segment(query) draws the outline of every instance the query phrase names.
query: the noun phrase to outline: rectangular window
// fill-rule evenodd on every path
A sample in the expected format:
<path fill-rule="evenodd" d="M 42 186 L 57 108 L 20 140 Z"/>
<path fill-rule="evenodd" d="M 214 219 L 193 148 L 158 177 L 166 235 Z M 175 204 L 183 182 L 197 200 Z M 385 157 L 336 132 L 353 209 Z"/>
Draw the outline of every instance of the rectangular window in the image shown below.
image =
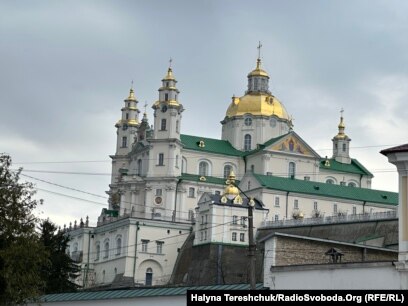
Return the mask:
<path fill-rule="evenodd" d="M 122 137 L 122 146 L 123 148 L 127 147 L 127 137 L 123 136 L 125 137 Z"/>
<path fill-rule="evenodd" d="M 241 225 L 244 226 L 246 225 L 246 221 L 247 217 L 243 217 L 243 215 L 240 220 Z"/>
<path fill-rule="evenodd" d="M 204 216 L 201 216 L 201 224 L 204 224 Z"/>
<path fill-rule="evenodd" d="M 209 223 L 208 222 L 208 215 L 206 213 L 205 218 L 205 224 Z"/>
<path fill-rule="evenodd" d="M 158 164 L 159 166 L 163 166 L 164 164 L 164 155 L 163 153 L 159 153 L 158 156 Z"/>
<path fill-rule="evenodd" d="M 147 252 L 148 248 L 148 246 L 149 240 L 142 240 L 142 252 Z"/>
<path fill-rule="evenodd" d="M 189 189 L 188 197 L 193 198 L 195 197 L 195 188 L 191 187 Z"/>
<path fill-rule="evenodd" d="M 234 215 L 233 217 L 232 224 L 236 225 L 238 222 L 238 216 Z"/>
<path fill-rule="evenodd" d="M 205 231 L 204 234 L 204 240 L 207 240 L 207 231 Z"/>
<path fill-rule="evenodd" d="M 267 177 L 268 176 L 272 176 L 272 172 L 266 172 Z"/>
<path fill-rule="evenodd" d="M 166 130 L 166 119 L 162 119 L 161 122 L 161 129 L 159 129 L 163 131 Z"/>
<path fill-rule="evenodd" d="M 298 203 L 298 199 L 295 199 L 294 202 L 294 209 L 298 209 L 299 208 Z"/>
<path fill-rule="evenodd" d="M 354 205 L 353 207 L 353 215 L 356 215 L 357 213 L 357 209 Z"/>
<path fill-rule="evenodd" d="M 236 232 L 232 232 L 232 241 L 237 241 L 237 233 Z"/>
<path fill-rule="evenodd" d="M 200 235 L 200 241 L 204 240 L 203 239 L 203 232 L 201 230 Z"/>
<path fill-rule="evenodd" d="M 314 201 L 314 210 L 318 210 L 318 202 L 316 201 Z"/>
<path fill-rule="evenodd" d="M 165 93 L 165 101 L 168 101 L 168 93 Z"/>
<path fill-rule="evenodd" d="M 240 240 L 241 242 L 245 242 L 245 233 L 240 233 Z"/>
<path fill-rule="evenodd" d="M 304 179 L 306 181 L 310 181 L 310 176 L 305 176 Z"/>
<path fill-rule="evenodd" d="M 274 217 L 274 221 L 278 221 L 279 219 L 279 215 L 276 214 Z"/>
<path fill-rule="evenodd" d="M 280 205 L 280 198 L 279 197 L 275 197 L 275 207 L 279 207 Z"/>
<path fill-rule="evenodd" d="M 162 189 L 156 189 L 156 196 L 162 196 Z"/>
<path fill-rule="evenodd" d="M 333 207 L 333 213 L 336 214 L 337 214 L 338 209 L 337 208 L 337 204 L 334 204 Z"/>
<path fill-rule="evenodd" d="M 163 246 L 164 242 L 162 241 L 156 241 L 157 253 L 158 254 L 162 254 L 163 248 Z"/>

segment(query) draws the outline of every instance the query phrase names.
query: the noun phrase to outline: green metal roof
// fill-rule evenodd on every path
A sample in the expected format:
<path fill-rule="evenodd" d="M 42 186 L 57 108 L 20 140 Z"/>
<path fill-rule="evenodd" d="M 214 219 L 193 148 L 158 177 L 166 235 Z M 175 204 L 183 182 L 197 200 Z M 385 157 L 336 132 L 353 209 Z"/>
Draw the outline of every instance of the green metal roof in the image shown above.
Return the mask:
<path fill-rule="evenodd" d="M 367 170 L 362 164 L 355 159 L 351 159 L 351 164 L 345 164 L 337 162 L 335 159 L 329 159 L 330 166 L 325 166 L 326 160 L 327 159 L 322 159 L 320 162 L 320 169 L 325 169 L 330 170 L 336 172 L 341 172 L 358 174 L 363 175 L 367 175 L 373 177 L 372 173 Z"/>
<path fill-rule="evenodd" d="M 255 150 L 245 152 L 245 155 L 250 155 L 263 150 L 264 149 L 268 146 L 274 143 L 280 139 L 281 139 L 287 136 L 289 133 L 273 138 L 269 139 L 269 140 L 262 144 L 258 144 L 256 149 L 253 149 Z"/>
<path fill-rule="evenodd" d="M 203 152 L 219 154 L 227 155 L 232 156 L 243 156 L 246 152 L 241 151 L 236 149 L 232 146 L 230 142 L 223 140 L 194 136 L 181 134 L 180 136 L 182 144 L 183 144 L 185 149 L 193 150 Z M 199 146 L 200 141 L 204 141 L 204 147 Z"/>
<path fill-rule="evenodd" d="M 186 181 L 191 181 L 203 183 L 217 184 L 220 185 L 226 185 L 226 179 L 218 177 L 207 176 L 206 175 L 205 180 L 200 180 L 201 176 L 199 175 L 194 174 L 182 173 L 182 174 L 179 178 Z M 238 183 L 240 182 L 238 181 L 237 181 Z"/>
<path fill-rule="evenodd" d="M 377 203 L 386 205 L 397 206 L 398 204 L 398 193 L 386 191 L 362 188 L 337 185 L 287 178 L 254 174 L 253 175 L 263 187 L 270 189 L 293 192 L 304 194 L 337 198 Z"/>
<path fill-rule="evenodd" d="M 43 303 L 50 302 L 82 301 L 93 300 L 119 299 L 126 298 L 150 297 L 165 296 L 170 296 L 185 295 L 188 290 L 249 290 L 249 284 L 233 284 L 229 285 L 217 285 L 201 286 L 179 287 L 138 288 L 115 290 L 93 291 L 84 291 L 72 293 L 68 293 L 50 294 L 39 297 L 39 302 Z M 263 283 L 259 283 L 255 286 L 257 290 L 263 289 Z"/>

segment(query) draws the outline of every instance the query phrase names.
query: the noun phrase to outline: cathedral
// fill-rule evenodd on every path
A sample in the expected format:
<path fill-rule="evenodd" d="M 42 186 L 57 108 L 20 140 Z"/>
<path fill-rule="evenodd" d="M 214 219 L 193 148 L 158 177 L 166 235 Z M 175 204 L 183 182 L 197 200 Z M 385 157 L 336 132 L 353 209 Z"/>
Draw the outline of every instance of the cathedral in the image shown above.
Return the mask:
<path fill-rule="evenodd" d="M 157 101 L 152 104 L 154 119 L 153 126 L 148 121 L 146 110 L 140 117 L 139 103 L 132 87 L 121 109 L 121 116 L 115 126 L 117 135 L 116 152 L 112 156 L 112 174 L 109 189 L 109 207 L 102 210 L 96 227 L 89 227 L 87 223 L 70 229 L 70 253 L 81 265 L 83 272 L 79 281 L 80 285 L 87 287 L 127 283 L 133 286 L 165 285 L 170 278 L 180 249 L 188 236 L 195 233 L 194 245 L 210 243 L 223 243 L 231 245 L 248 245 L 246 219 L 249 198 L 241 197 L 240 190 L 257 201 L 254 210 L 254 227 L 259 228 L 271 222 L 282 222 L 286 220 L 344 215 L 371 214 L 396 210 L 398 194 L 371 189 L 372 174 L 358 161 L 350 156 L 350 138 L 345 132 L 345 122 L 342 111 L 337 128 L 333 126 L 332 157 L 320 157 L 294 130 L 292 119 L 284 106 L 269 88 L 269 75 L 262 67 L 262 62 L 259 55 L 255 67 L 247 76 L 248 84 L 242 97 L 233 97 L 226 107 L 225 117 L 221 119 L 222 139 L 214 139 L 201 136 L 183 134 L 182 116 L 185 109 L 179 98 L 179 89 L 171 65 L 161 82 Z M 238 185 L 239 189 L 226 183 L 227 179 Z M 223 231 L 217 231 L 213 228 L 221 225 Z"/>

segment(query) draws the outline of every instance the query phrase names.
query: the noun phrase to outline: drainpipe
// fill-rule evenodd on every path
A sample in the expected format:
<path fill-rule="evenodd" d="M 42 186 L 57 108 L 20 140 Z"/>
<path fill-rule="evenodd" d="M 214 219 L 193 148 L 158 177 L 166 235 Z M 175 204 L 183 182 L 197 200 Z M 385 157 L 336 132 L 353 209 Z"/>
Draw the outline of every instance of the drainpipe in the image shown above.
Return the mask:
<path fill-rule="evenodd" d="M 177 201 L 178 191 L 178 187 L 182 180 L 183 179 L 179 178 L 176 184 L 175 197 L 175 203 L 172 219 L 173 223 L 174 222 L 176 221 L 177 213 Z"/>
<path fill-rule="evenodd" d="M 140 222 L 136 222 L 136 231 L 135 246 L 134 259 L 133 276 L 133 280 L 135 283 L 136 269 L 136 258 L 137 254 L 138 240 L 139 223 Z"/>
<path fill-rule="evenodd" d="M 288 201 L 289 191 L 287 191 L 286 196 L 286 214 L 285 218 L 288 219 Z"/>

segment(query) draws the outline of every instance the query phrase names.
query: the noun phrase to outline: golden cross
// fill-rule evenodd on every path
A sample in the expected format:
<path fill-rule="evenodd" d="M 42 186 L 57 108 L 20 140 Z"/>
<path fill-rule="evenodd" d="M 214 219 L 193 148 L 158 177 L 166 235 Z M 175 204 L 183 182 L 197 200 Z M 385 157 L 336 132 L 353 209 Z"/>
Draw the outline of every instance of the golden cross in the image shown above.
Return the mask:
<path fill-rule="evenodd" d="M 261 51 L 262 45 L 260 41 L 259 40 L 259 44 L 257 48 L 258 50 L 258 59 L 260 59 L 261 55 Z"/>

